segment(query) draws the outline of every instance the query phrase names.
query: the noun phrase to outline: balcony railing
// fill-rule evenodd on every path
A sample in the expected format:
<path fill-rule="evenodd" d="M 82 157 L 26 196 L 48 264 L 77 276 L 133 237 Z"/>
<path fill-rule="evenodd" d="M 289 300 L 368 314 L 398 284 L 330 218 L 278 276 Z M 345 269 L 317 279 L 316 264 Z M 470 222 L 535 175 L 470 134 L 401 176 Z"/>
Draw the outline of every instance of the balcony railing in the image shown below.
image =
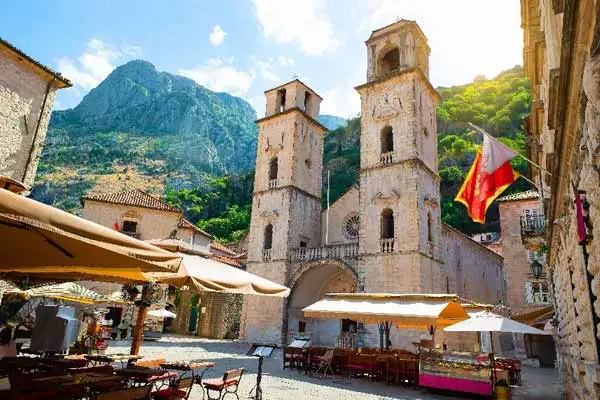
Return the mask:
<path fill-rule="evenodd" d="M 134 238 L 139 239 L 141 238 L 141 234 L 137 232 L 121 231 L 120 231 L 121 233 Z"/>
<path fill-rule="evenodd" d="M 393 238 L 389 238 L 387 239 L 380 239 L 380 244 L 381 252 L 384 253 L 392 253 L 394 250 L 394 240 Z"/>
<path fill-rule="evenodd" d="M 388 151 L 390 152 L 381 153 L 380 158 L 380 163 L 384 165 L 387 164 L 389 164 L 393 162 L 393 151 Z"/>
<path fill-rule="evenodd" d="M 551 303 L 551 294 L 548 281 L 542 279 L 540 280 L 530 280 L 526 281 L 525 286 L 525 295 L 526 303 L 531 304 L 547 304 Z"/>
<path fill-rule="evenodd" d="M 545 219 L 543 215 L 532 215 L 530 216 L 521 216 L 520 223 L 521 221 L 521 232 L 522 236 L 536 236 L 543 235 L 545 231 Z"/>
<path fill-rule="evenodd" d="M 273 189 L 278 187 L 278 180 L 276 179 L 270 179 L 268 182 L 268 187 L 269 189 Z"/>
<path fill-rule="evenodd" d="M 315 248 L 306 248 L 304 247 L 292 249 L 291 257 L 292 261 L 309 261 L 325 259 L 340 259 L 357 257 L 358 253 L 358 243 L 352 243 L 350 244 L 346 244 L 327 246 Z"/>
<path fill-rule="evenodd" d="M 262 252 L 262 257 L 263 261 L 270 261 L 271 259 L 271 249 L 263 249 Z"/>

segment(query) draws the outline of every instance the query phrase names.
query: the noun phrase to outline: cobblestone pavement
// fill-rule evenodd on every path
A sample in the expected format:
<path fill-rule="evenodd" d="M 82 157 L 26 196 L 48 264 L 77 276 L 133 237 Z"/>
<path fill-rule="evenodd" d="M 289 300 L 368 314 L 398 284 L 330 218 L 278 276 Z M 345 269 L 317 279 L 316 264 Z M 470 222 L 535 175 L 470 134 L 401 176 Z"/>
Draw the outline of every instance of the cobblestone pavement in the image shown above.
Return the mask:
<path fill-rule="evenodd" d="M 385 400 L 389 399 L 414 400 L 432 400 L 474 398 L 459 394 L 438 393 L 419 388 L 404 387 L 359 379 L 348 379 L 339 377 L 324 379 L 309 377 L 294 370 L 282 370 L 282 352 L 276 349 L 272 358 L 265 358 L 262 384 L 264 400 L 296 399 L 316 399 Z M 161 340 L 154 342 L 144 342 L 140 352 L 146 359 L 163 358 L 167 360 L 208 360 L 216 362 L 216 366 L 207 372 L 205 378 L 221 377 L 224 371 L 235 368 L 244 367 L 246 371 L 239 389 L 240 400 L 247 398 L 256 381 L 257 358 L 245 355 L 249 347 L 245 344 L 231 341 L 206 339 L 182 336 L 164 336 Z M 556 370 L 528 368 L 523 371 L 523 388 L 513 388 L 513 400 L 562 400 L 561 389 Z M 108 353 L 129 352 L 130 341 L 112 341 L 108 349 Z M 190 400 L 202 400 L 202 390 L 195 385 Z M 234 395 L 225 398 L 234 399 Z"/>

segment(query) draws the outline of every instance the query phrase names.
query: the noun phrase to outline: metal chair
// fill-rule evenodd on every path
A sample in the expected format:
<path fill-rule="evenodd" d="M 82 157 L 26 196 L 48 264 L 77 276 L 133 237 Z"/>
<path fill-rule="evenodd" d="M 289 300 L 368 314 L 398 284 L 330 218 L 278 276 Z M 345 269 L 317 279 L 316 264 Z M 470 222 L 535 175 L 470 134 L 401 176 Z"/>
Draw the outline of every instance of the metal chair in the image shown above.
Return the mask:
<path fill-rule="evenodd" d="M 334 350 L 332 349 L 328 349 L 322 357 L 316 370 L 314 375 L 317 376 L 320 370 L 323 374 L 323 378 L 327 377 L 328 370 L 333 377 L 334 373 L 332 367 L 332 363 L 334 356 Z"/>
<path fill-rule="evenodd" d="M 167 388 L 153 393 L 153 398 L 159 400 L 172 400 L 176 399 L 178 400 L 183 399 L 185 400 L 189 398 L 192 388 L 194 381 L 194 377 L 188 377 L 179 380 L 176 387 Z"/>

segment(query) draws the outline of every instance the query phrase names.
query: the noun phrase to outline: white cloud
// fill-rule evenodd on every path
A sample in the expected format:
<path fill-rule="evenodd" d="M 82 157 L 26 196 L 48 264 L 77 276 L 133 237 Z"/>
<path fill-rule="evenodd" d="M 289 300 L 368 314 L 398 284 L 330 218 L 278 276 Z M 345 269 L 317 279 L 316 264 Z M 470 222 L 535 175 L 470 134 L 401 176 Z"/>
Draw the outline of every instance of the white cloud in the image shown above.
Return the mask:
<path fill-rule="evenodd" d="M 330 88 L 323 93 L 323 101 L 320 108 L 321 114 L 327 114 L 346 118 L 351 117 L 356 117 L 360 110 L 361 106 L 360 101 L 360 97 L 356 91 L 349 85 L 341 88 Z"/>
<path fill-rule="evenodd" d="M 212 31 L 209 36 L 209 40 L 211 44 L 215 47 L 217 47 L 221 45 L 224 41 L 227 34 L 221 27 L 220 25 L 215 25 L 217 26 L 214 26 Z"/>
<path fill-rule="evenodd" d="M 233 58 L 211 58 L 203 65 L 190 69 L 178 69 L 178 74 L 189 78 L 206 87 L 214 91 L 225 92 L 238 96 L 244 96 L 248 91 L 255 77 L 254 71 L 245 71 L 235 67 Z"/>
<path fill-rule="evenodd" d="M 275 71 L 274 66 L 276 63 L 275 59 L 271 57 L 269 58 L 260 58 L 252 57 L 254 68 L 256 68 L 261 78 L 267 81 L 274 82 L 279 82 L 281 79 Z"/>
<path fill-rule="evenodd" d="M 262 27 L 264 35 L 278 43 L 296 43 L 305 55 L 321 55 L 327 51 L 335 49 L 339 44 L 338 40 L 334 37 L 333 26 L 326 13 L 324 0 L 253 0 L 258 21 Z"/>
<path fill-rule="evenodd" d="M 359 27 L 367 38 L 370 31 L 394 22 L 397 18 L 415 20 L 428 38 L 431 49 L 430 63 L 431 81 L 437 87 L 469 82 L 479 74 L 483 74 L 488 77 L 493 77 L 500 72 L 517 64 L 522 64 L 522 31 L 520 27 L 520 0 L 485 1 L 481 0 L 460 0 L 450 1 L 428 0 L 372 0 L 368 3 L 361 3 L 361 14 L 365 16 Z"/>
<path fill-rule="evenodd" d="M 293 66 L 295 62 L 293 58 L 284 56 L 279 56 L 278 55 L 277 60 L 280 66 L 285 67 L 289 67 Z"/>
<path fill-rule="evenodd" d="M 115 67 L 115 63 L 121 61 L 125 58 L 137 57 L 142 51 L 140 47 L 136 45 L 126 44 L 121 46 L 117 46 L 106 43 L 101 40 L 96 38 L 92 38 L 87 42 L 85 51 L 75 60 L 68 57 L 63 57 L 58 60 L 57 65 L 58 70 L 66 77 L 74 82 L 76 87 L 86 92 L 95 87 L 110 74 Z"/>
<path fill-rule="evenodd" d="M 254 96 L 246 99 L 252 106 L 256 111 L 258 119 L 259 118 L 261 118 L 265 116 L 266 108 L 266 99 L 264 95 L 257 95 L 259 96 Z"/>

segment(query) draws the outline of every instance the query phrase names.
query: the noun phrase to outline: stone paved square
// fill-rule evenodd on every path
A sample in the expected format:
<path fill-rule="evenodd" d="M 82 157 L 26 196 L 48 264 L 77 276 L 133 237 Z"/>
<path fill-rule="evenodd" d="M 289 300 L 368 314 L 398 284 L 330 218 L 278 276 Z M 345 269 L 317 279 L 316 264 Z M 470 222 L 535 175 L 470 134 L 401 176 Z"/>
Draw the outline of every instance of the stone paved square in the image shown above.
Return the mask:
<path fill-rule="evenodd" d="M 380 400 L 394 399 L 403 400 L 433 400 L 474 398 L 463 394 L 435 393 L 424 389 L 389 385 L 379 382 L 372 382 L 366 379 L 349 379 L 338 377 L 323 379 L 306 376 L 298 371 L 282 368 L 282 352 L 278 348 L 271 358 L 265 358 L 262 386 L 264 399 L 272 400 L 287 399 L 327 399 Z M 224 371 L 235 368 L 244 367 L 246 371 L 238 393 L 241 399 L 245 399 L 256 382 L 257 358 L 245 355 L 250 346 L 234 341 L 216 340 L 174 335 L 165 337 L 155 342 L 144 342 L 140 353 L 147 359 L 164 358 L 168 360 L 212 360 L 217 365 L 204 376 L 209 377 L 221 377 Z M 557 370 L 545 369 L 525 368 L 523 372 L 523 388 L 513 388 L 513 400 L 554 400 L 563 399 Z M 107 353 L 128 352 L 130 341 L 112 341 Z M 202 400 L 202 391 L 195 385 L 190 400 Z M 234 399 L 234 395 L 225 398 Z"/>

